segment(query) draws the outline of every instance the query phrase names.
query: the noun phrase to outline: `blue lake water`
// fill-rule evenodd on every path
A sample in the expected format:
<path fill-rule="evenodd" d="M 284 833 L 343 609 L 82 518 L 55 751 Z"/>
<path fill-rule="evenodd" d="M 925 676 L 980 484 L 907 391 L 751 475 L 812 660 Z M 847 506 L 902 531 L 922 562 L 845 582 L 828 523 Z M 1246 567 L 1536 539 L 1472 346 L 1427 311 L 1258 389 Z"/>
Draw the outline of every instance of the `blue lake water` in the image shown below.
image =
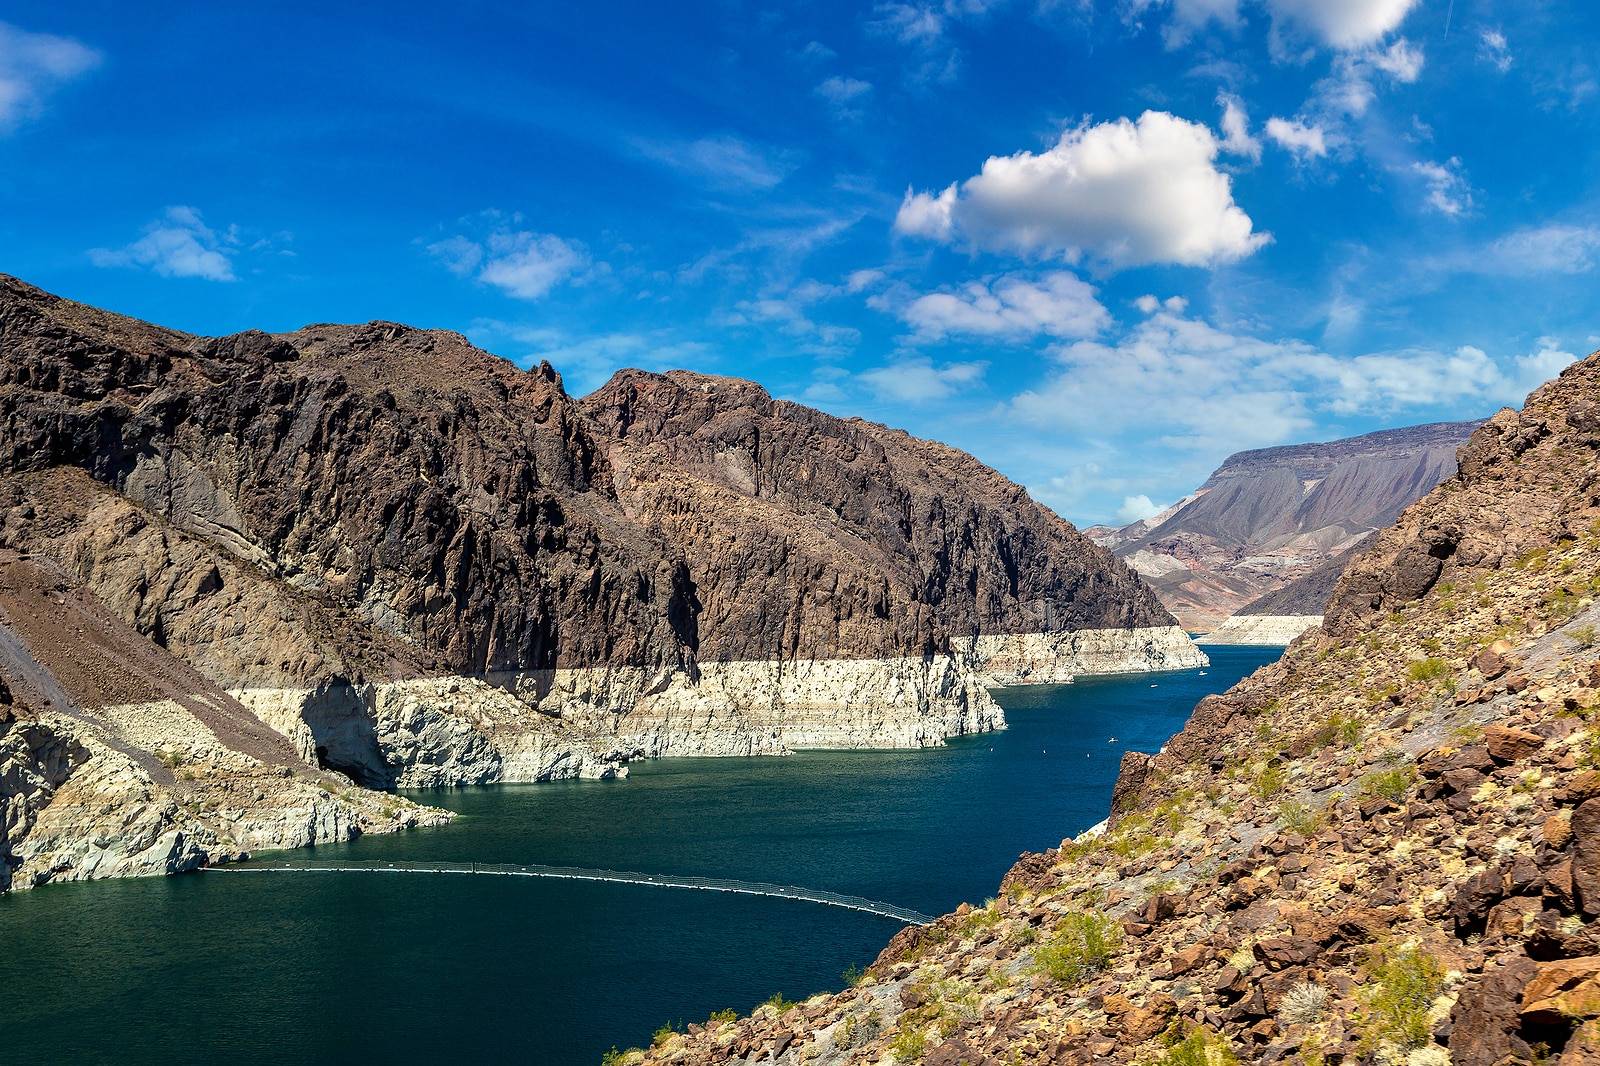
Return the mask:
<path fill-rule="evenodd" d="M 868 964 L 899 926 L 882 918 L 803 902 L 628 885 L 481 877 L 197 873 L 183 877 L 58 885 L 0 898 L 0 1049 L 6 1062 L 196 1062 L 238 1056 L 296 1062 L 516 1060 L 536 1064 L 596 1063 L 606 1047 L 646 1043 L 660 1023 L 702 1019 L 720 1007 L 746 1010 L 776 991 L 793 998 L 840 987 L 845 967 Z M 1277 657 L 1279 649 L 1213 647 L 1210 669 L 1001 691 L 1011 728 L 922 752 L 808 752 L 785 758 L 659 760 L 634 766 L 631 779 L 413 793 L 416 799 L 461 812 L 452 826 L 314 849 L 315 858 L 536 863 L 773 881 L 861 895 L 935 914 L 991 895 L 1020 852 L 1052 846 L 1103 818 L 1123 750 L 1154 750 L 1180 727 L 1195 703 Z"/>

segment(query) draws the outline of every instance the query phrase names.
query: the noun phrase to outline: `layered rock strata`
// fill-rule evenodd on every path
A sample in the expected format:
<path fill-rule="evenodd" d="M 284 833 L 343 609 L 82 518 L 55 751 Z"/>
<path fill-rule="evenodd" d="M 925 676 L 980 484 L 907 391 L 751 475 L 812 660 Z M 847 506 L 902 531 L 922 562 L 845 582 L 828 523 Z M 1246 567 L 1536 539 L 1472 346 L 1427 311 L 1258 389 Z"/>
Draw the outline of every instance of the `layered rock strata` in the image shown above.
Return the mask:
<path fill-rule="evenodd" d="M 50 881 L 173 873 L 263 850 L 346 840 L 358 834 L 441 823 L 448 815 L 392 796 L 374 794 L 299 757 L 291 745 L 220 690 L 117 618 L 51 564 L 0 551 L 0 892 Z"/>
<path fill-rule="evenodd" d="M 384 323 L 203 339 L 102 312 L 0 278 L 0 546 L 50 559 L 125 622 L 287 738 L 296 756 L 380 787 L 616 775 L 628 759 L 645 755 L 770 753 L 806 746 L 919 746 L 1004 724 L 985 685 L 1020 680 L 1068 680 L 1075 672 L 1184 667 L 1205 661 L 1139 581 L 1113 558 L 971 456 L 885 428 L 775 400 L 751 383 L 700 375 L 624 373 L 582 402 L 571 399 L 548 364 L 524 372 L 451 334 Z"/>
<path fill-rule="evenodd" d="M 1126 754 L 1104 827 L 1017 862 L 991 900 L 899 934 L 853 987 L 728 1021 L 719 1015 L 619 1058 L 623 1063 L 1234 1063 L 1583 1064 L 1600 1060 L 1600 499 L 1600 355 L 1594 355 L 1478 429 L 1461 451 L 1459 473 L 1401 515 L 1342 576 L 1320 626 L 1229 692 L 1200 702 L 1186 726 L 1158 755 Z"/>
<path fill-rule="evenodd" d="M 1455 451 L 1479 422 L 1458 422 L 1398 428 L 1333 441 L 1259 449 L 1230 455 L 1200 488 L 1159 515 L 1121 528 L 1094 527 L 1087 534 L 1112 550 L 1149 581 L 1161 600 L 1190 631 L 1213 632 L 1235 613 L 1269 613 L 1287 617 L 1321 614 L 1334 581 L 1366 535 L 1393 522 L 1401 511 L 1455 471 Z M 1295 609 L 1255 609 L 1287 586 L 1297 586 Z"/>

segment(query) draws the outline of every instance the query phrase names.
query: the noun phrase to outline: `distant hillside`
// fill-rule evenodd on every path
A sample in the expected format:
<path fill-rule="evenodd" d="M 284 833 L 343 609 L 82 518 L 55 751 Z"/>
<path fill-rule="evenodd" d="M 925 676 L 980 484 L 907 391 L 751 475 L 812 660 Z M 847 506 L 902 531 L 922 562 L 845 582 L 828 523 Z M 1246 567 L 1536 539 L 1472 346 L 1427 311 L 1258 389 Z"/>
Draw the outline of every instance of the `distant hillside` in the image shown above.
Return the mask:
<path fill-rule="evenodd" d="M 1480 422 L 1455 422 L 1391 429 L 1340 440 L 1245 451 L 1229 457 L 1196 492 L 1158 516 L 1117 529 L 1093 528 L 1086 533 L 1124 559 L 1152 585 L 1161 601 L 1192 631 L 1209 631 L 1245 606 L 1319 570 L 1332 559 L 1343 558 L 1373 530 L 1392 524 L 1403 509 L 1456 471 L 1455 450 Z M 1337 573 L 1337 568 L 1299 588 L 1295 614 L 1319 614 Z"/>

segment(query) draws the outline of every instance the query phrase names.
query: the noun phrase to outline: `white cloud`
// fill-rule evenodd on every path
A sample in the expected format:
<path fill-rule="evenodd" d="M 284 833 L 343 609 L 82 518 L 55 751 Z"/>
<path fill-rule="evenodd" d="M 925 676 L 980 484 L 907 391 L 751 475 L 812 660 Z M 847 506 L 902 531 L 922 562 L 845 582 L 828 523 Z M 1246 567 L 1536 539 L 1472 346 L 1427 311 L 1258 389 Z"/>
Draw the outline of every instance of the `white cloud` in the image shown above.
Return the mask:
<path fill-rule="evenodd" d="M 1152 502 L 1148 495 L 1140 494 L 1125 497 L 1121 506 L 1117 512 L 1118 520 L 1125 524 L 1141 521 L 1155 516 L 1165 509 L 1164 506 Z"/>
<path fill-rule="evenodd" d="M 517 364 L 527 366 L 542 359 L 550 362 L 562 375 L 569 392 L 578 396 L 595 389 L 619 369 L 630 367 L 658 372 L 687 367 L 703 368 L 716 362 L 716 354 L 703 342 L 682 340 L 667 330 L 639 332 L 616 331 L 605 333 L 576 335 L 563 330 L 485 319 L 474 322 L 467 332 L 473 341 L 491 350 L 512 346 Z"/>
<path fill-rule="evenodd" d="M 220 234 L 206 226 L 198 209 L 186 206 L 174 206 L 166 209 L 161 219 L 148 225 L 140 238 L 120 249 L 96 248 L 88 252 L 91 263 L 101 267 L 143 267 L 165 277 L 194 278 L 225 282 L 236 281 L 231 256 L 238 244 L 238 235 L 232 228 Z"/>
<path fill-rule="evenodd" d="M 1405 84 L 1415 83 L 1419 78 L 1425 63 L 1425 57 L 1421 50 L 1414 47 L 1405 39 L 1401 38 L 1392 43 L 1388 48 L 1369 53 L 1367 59 L 1377 69 L 1389 75 L 1398 82 Z"/>
<path fill-rule="evenodd" d="M 1486 62 L 1503 74 L 1509 71 L 1514 61 L 1509 49 L 1508 42 L 1503 32 L 1495 29 L 1486 29 L 1481 32 L 1478 56 L 1480 60 Z"/>
<path fill-rule="evenodd" d="M 1562 350 L 1558 339 L 1546 337 L 1538 339 L 1536 350 L 1526 355 L 1516 357 L 1513 361 L 1513 371 L 1508 382 L 1508 391 L 1502 394 L 1502 399 L 1508 403 L 1520 405 L 1528 394 L 1545 382 L 1557 376 L 1578 358 L 1573 352 Z"/>
<path fill-rule="evenodd" d="M 1595 268 L 1600 247 L 1600 227 L 1550 224 L 1516 230 L 1492 241 L 1485 249 L 1455 259 L 1452 265 L 1459 271 L 1504 275 L 1581 274 Z"/>
<path fill-rule="evenodd" d="M 1276 26 L 1291 28 L 1333 48 L 1347 50 L 1363 47 L 1376 43 L 1398 28 L 1419 0 L 1265 0 Z"/>
<path fill-rule="evenodd" d="M 1462 174 L 1460 159 L 1453 157 L 1442 164 L 1426 161 L 1413 162 L 1409 170 L 1424 183 L 1426 205 L 1450 217 L 1457 217 L 1470 208 L 1473 202 L 1471 188 Z"/>
<path fill-rule="evenodd" d="M 1078 338 L 1096 335 L 1110 324 L 1110 315 L 1097 299 L 1095 289 L 1067 271 L 1046 273 L 1035 280 L 1012 274 L 973 282 L 956 289 L 917 296 L 899 310 L 900 317 L 923 337 L 937 339 L 950 335 L 967 335 L 996 338 L 1025 338 L 1042 335 L 1060 338 Z"/>
<path fill-rule="evenodd" d="M 637 141 L 634 146 L 648 158 L 719 188 L 730 189 L 767 190 L 781 183 L 799 164 L 793 152 L 762 147 L 734 136 L 714 136 L 685 141 Z"/>
<path fill-rule="evenodd" d="M 1214 165 L 1220 144 L 1207 126 L 1151 110 L 1134 122 L 1126 119 L 1070 129 L 1049 151 L 988 158 L 980 173 L 935 195 L 908 190 L 894 224 L 897 231 L 943 241 L 962 239 L 981 248 L 1064 258 L 1070 262 L 1088 257 L 1116 267 L 1158 263 L 1206 266 L 1247 257 L 1271 238 L 1254 230 L 1249 216 L 1233 201 L 1231 180 Z"/>
<path fill-rule="evenodd" d="M 1248 116 L 1239 97 L 1226 93 L 1220 93 L 1217 101 L 1224 109 L 1220 127 L 1224 135 L 1220 147 L 1223 152 L 1247 157 L 1254 161 L 1259 161 L 1262 149 L 1260 141 L 1250 134 Z"/>
<path fill-rule="evenodd" d="M 1174 310 L 1160 309 L 1113 342 L 1080 341 L 1064 345 L 1056 353 L 1056 368 L 1045 381 L 1013 398 L 1012 413 L 1046 433 L 1074 440 L 1140 443 L 1144 447 L 1219 457 L 1237 450 L 1301 439 L 1323 418 L 1359 415 L 1396 415 L 1409 411 L 1454 411 L 1480 404 L 1486 408 L 1522 392 L 1571 358 L 1549 343 L 1531 355 L 1500 362 L 1471 345 L 1448 352 L 1417 348 L 1339 358 L 1301 340 L 1268 340 L 1227 331 Z"/>
<path fill-rule="evenodd" d="M 5 22 L 0 22 L 0 133 L 7 132 L 23 120 L 38 114 L 49 93 L 94 68 L 102 60 L 99 52 L 72 38 L 26 31 Z"/>
<path fill-rule="evenodd" d="M 816 322 L 803 307 L 813 296 L 802 287 L 787 296 L 770 296 L 737 302 L 732 313 L 721 316 L 718 323 L 726 326 L 775 325 L 791 336 L 815 340 L 812 351 L 851 348 L 861 337 L 855 328 Z"/>
<path fill-rule="evenodd" d="M 873 87 L 870 82 L 854 78 L 835 75 L 827 78 L 817 85 L 813 92 L 835 105 L 844 105 L 856 100 L 871 92 Z"/>
<path fill-rule="evenodd" d="M 454 274 L 473 277 L 481 283 L 493 286 L 516 299 L 534 300 L 543 296 L 558 284 L 583 276 L 593 264 L 583 243 L 553 235 L 498 226 L 482 238 L 456 235 L 429 244 L 426 249 Z M 510 216 L 512 222 L 518 221 L 521 216 Z"/>
<path fill-rule="evenodd" d="M 981 380 L 986 364 L 979 362 L 954 363 L 937 366 L 925 359 L 908 359 L 861 373 L 857 376 L 878 398 L 903 403 L 925 403 L 945 399 L 952 395 L 957 387 L 971 385 Z"/>
<path fill-rule="evenodd" d="M 852 272 L 846 277 L 845 284 L 846 290 L 851 293 L 858 293 L 877 286 L 886 276 L 883 270 L 876 268 L 863 268 Z"/>
<path fill-rule="evenodd" d="M 1326 132 L 1320 127 L 1278 117 L 1271 117 L 1266 123 L 1265 132 L 1269 139 L 1289 151 L 1299 160 L 1325 157 L 1328 151 Z"/>

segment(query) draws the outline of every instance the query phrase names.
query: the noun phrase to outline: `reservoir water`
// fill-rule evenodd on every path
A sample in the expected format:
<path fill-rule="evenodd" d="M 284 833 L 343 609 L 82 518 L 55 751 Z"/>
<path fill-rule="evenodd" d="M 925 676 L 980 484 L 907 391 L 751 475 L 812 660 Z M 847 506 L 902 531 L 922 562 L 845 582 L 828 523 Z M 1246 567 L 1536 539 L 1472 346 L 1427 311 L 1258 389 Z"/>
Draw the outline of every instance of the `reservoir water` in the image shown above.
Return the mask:
<path fill-rule="evenodd" d="M 796 901 L 626 885 L 471 876 L 199 873 L 180 877 L 55 885 L 0 898 L 0 1045 L 6 1062 L 200 1062 L 235 1057 L 291 1062 L 508 1060 L 536 1064 L 595 1064 L 606 1047 L 647 1043 L 658 1025 L 697 1020 L 724 1006 L 745 1011 L 776 991 L 792 999 L 841 987 L 843 969 L 869 963 L 899 926 L 887 919 Z M 634 765 L 630 779 L 415 793 L 414 798 L 461 812 L 452 826 L 296 853 L 325 858 L 533 863 L 769 881 L 859 895 L 935 914 L 990 896 L 1020 851 L 1047 848 L 1103 819 L 1124 750 L 1153 751 L 1180 727 L 1195 703 L 1277 657 L 1280 649 L 1213 647 L 1208 669 L 1001 691 L 1011 728 L 921 752 L 807 752 L 784 758 L 662 760 Z"/>

